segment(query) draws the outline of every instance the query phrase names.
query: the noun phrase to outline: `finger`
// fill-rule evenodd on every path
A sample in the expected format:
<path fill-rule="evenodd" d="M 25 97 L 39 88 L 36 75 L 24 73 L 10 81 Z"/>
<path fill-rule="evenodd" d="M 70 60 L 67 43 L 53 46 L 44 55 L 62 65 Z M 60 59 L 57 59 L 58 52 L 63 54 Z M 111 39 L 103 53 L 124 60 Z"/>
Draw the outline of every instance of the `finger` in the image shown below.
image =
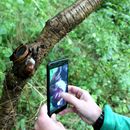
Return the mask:
<path fill-rule="evenodd" d="M 57 123 L 60 127 L 64 128 L 63 124 L 61 122 L 57 122 Z"/>
<path fill-rule="evenodd" d="M 47 105 L 45 103 L 40 109 L 39 115 L 46 116 L 47 116 Z"/>
<path fill-rule="evenodd" d="M 40 130 L 38 124 L 36 122 L 34 127 L 35 129 L 36 130 Z"/>
<path fill-rule="evenodd" d="M 47 113 L 47 105 L 45 103 L 40 109 L 38 117 L 38 120 L 40 116 L 41 118 L 42 116 L 43 120 L 50 120 L 50 118 Z"/>
<path fill-rule="evenodd" d="M 78 91 L 82 91 L 82 89 L 78 87 L 70 85 L 69 84 L 68 89 L 69 91 L 73 93 L 77 92 Z"/>
<path fill-rule="evenodd" d="M 60 94 L 63 99 L 69 103 L 75 106 L 76 107 L 78 105 L 79 101 L 79 99 L 72 95 L 71 94 L 62 92 L 61 94 Z"/>
<path fill-rule="evenodd" d="M 64 115 L 68 113 L 74 112 L 72 108 L 69 108 L 65 109 L 58 114 L 63 115 Z"/>
<path fill-rule="evenodd" d="M 77 93 L 78 95 L 82 95 L 83 91 L 81 88 L 75 86 L 69 85 L 68 88 L 69 93 L 74 94 L 76 97 Z"/>
<path fill-rule="evenodd" d="M 56 114 L 53 114 L 51 117 L 52 120 L 56 122 L 57 122 L 56 118 Z"/>

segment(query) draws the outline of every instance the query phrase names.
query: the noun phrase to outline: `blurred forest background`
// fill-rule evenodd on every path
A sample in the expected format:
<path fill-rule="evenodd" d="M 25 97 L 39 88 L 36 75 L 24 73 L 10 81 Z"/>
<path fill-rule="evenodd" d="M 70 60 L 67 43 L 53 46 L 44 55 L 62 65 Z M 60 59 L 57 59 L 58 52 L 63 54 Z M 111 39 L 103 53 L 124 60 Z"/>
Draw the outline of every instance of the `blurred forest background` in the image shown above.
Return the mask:
<path fill-rule="evenodd" d="M 34 120 L 38 113 L 38 109 L 42 104 L 46 102 L 46 65 L 48 61 L 59 59 L 65 57 L 69 58 L 69 83 L 80 87 L 89 91 L 92 95 L 97 103 L 102 107 L 106 104 L 110 104 L 114 111 L 125 115 L 130 116 L 130 0 L 105 0 L 103 5 L 95 12 L 90 15 L 86 20 L 70 33 L 52 49 L 48 55 L 43 61 L 40 67 L 32 78 L 28 82 L 24 88 L 18 106 L 17 121 L 16 126 L 13 130 L 32 130 L 34 126 Z M 76 0 L 65 0 L 67 1 L 59 0 L 1 0 L 0 3 L 0 93 L 1 95 L 5 73 L 6 68 L 11 67 L 11 62 L 9 61 L 9 57 L 12 53 L 14 49 L 22 43 L 25 44 L 34 40 L 39 34 L 43 28 L 47 20 L 74 2 Z M 68 130 L 92 130 L 92 126 L 87 126 L 79 117 L 74 114 L 69 114 L 62 117 L 58 115 L 58 119 L 65 125 Z"/>

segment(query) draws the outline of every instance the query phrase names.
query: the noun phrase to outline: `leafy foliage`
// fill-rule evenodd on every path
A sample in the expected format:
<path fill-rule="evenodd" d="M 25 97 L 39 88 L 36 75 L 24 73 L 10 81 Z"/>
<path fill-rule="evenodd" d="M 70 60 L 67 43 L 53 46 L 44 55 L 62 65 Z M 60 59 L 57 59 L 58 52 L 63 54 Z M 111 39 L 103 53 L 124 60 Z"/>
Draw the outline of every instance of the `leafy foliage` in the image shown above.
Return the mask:
<path fill-rule="evenodd" d="M 84 22 L 73 31 L 69 34 L 51 50 L 49 54 L 43 61 L 43 63 L 38 70 L 35 75 L 28 83 L 25 87 L 22 94 L 18 107 L 18 111 L 17 122 L 15 130 L 19 130 L 20 129 L 24 130 L 28 130 L 33 128 L 35 116 L 37 115 L 39 106 L 46 101 L 46 65 L 48 61 L 53 60 L 59 59 L 64 57 L 68 57 L 70 62 L 69 69 L 69 83 L 80 87 L 89 91 L 92 95 L 97 103 L 102 107 L 107 103 L 111 105 L 116 112 L 126 115 L 130 115 L 130 59 L 130 0 L 109 0 L 105 0 L 101 8 L 94 13 L 89 16 Z M 45 24 L 46 21 L 67 6 L 74 2 L 74 0 L 60 1 L 62 0 L 16 0 L 15 2 L 12 0 L 5 0 L 1 1 L 0 8 L 0 76 L 0 83 L 2 88 L 2 81 L 3 83 L 6 68 L 11 65 L 9 58 L 14 48 L 15 48 L 22 43 L 24 44 L 36 38 L 39 34 Z M 58 117 L 65 125 L 67 129 L 74 130 L 91 130 L 92 128 L 86 125 L 80 118 L 73 114 L 69 114 L 64 117 Z"/>

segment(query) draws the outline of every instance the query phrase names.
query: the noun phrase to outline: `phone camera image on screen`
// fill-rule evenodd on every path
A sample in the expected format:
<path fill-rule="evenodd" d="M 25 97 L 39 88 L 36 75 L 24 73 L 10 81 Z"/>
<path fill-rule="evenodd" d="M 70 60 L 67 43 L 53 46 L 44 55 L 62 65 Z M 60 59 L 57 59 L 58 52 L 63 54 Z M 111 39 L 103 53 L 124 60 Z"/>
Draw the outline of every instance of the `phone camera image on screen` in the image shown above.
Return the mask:
<path fill-rule="evenodd" d="M 50 111 L 53 111 L 59 108 L 60 108 L 66 104 L 66 102 L 60 97 L 60 93 L 62 92 L 66 92 L 67 84 L 67 77 L 68 79 L 67 75 L 68 69 L 68 65 L 66 64 L 62 66 L 60 66 L 58 67 L 50 70 L 50 90 L 49 88 L 50 92 Z"/>
<path fill-rule="evenodd" d="M 49 93 L 48 96 L 49 100 L 48 98 L 49 115 L 53 114 L 51 113 L 56 113 L 58 112 L 67 105 L 66 101 L 62 98 L 60 97 L 60 93 L 65 92 L 69 91 L 68 90 L 68 61 L 67 63 L 56 64 L 55 63 L 53 68 L 53 64 L 49 69 L 49 79 L 48 83 L 49 81 L 48 85 L 49 84 L 48 89 Z"/>

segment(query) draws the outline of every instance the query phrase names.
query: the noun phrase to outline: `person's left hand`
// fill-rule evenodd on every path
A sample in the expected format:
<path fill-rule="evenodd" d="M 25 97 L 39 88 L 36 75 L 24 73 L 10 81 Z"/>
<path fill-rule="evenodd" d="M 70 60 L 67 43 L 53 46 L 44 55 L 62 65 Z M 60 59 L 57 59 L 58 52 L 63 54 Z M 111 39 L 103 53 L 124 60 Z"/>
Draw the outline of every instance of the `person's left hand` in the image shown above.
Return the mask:
<path fill-rule="evenodd" d="M 54 113 L 51 117 L 51 119 L 47 114 L 47 107 L 48 106 L 44 105 L 41 107 L 41 111 L 40 109 L 39 115 L 36 121 L 35 126 L 35 130 L 66 130 L 64 126 L 63 127 L 62 123 L 57 121 L 56 119 L 56 115 Z"/>

